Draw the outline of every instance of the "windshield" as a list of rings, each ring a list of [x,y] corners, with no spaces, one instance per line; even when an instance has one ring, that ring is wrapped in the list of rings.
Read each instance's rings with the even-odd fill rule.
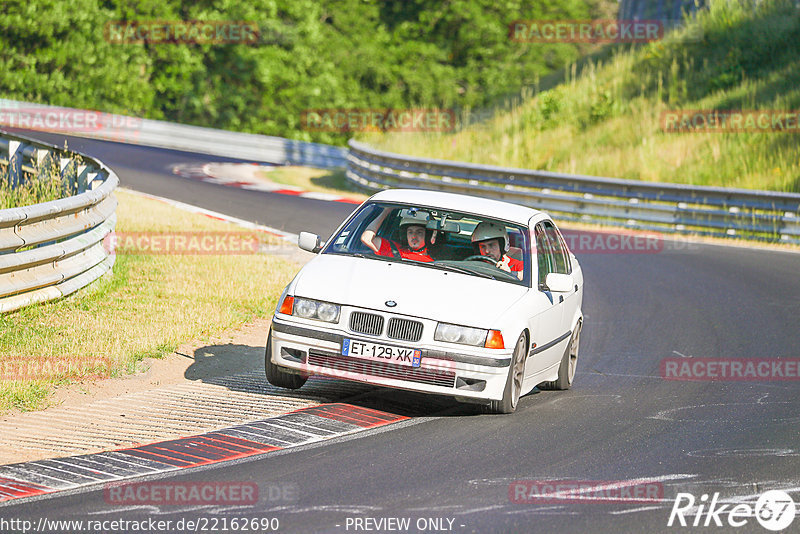
[[[323,254],[352,255],[378,261],[399,261],[427,268],[451,270],[472,276],[495,279],[499,281],[530,286],[531,266],[530,240],[523,226],[496,219],[465,213],[417,205],[371,202],[363,206],[349,221],[338,234],[334,235],[323,250]]]

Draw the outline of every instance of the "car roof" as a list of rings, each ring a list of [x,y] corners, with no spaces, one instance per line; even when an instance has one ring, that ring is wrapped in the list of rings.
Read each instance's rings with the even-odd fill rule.
[[[532,208],[503,201],[453,193],[425,190],[399,189],[389,189],[378,192],[369,198],[373,201],[394,202],[412,204],[422,207],[427,207],[458,211],[504,220],[521,224],[527,224],[531,218],[543,212]]]

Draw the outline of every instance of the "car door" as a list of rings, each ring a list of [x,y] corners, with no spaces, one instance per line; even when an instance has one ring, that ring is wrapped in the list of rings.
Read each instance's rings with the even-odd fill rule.
[[[578,311],[581,299],[579,293],[579,284],[582,282],[580,274],[575,271],[578,269],[577,264],[573,265],[571,260],[569,251],[560,232],[552,221],[545,220],[542,224],[550,246],[552,248],[555,271],[553,272],[572,275],[574,279],[574,283],[572,288],[569,292],[557,294],[560,301],[563,297],[562,329],[564,333],[571,330],[573,321]]]
[[[558,365],[569,338],[569,327],[565,326],[566,299],[564,294],[551,292],[545,283],[547,274],[554,272],[563,272],[568,268],[564,261],[569,259],[566,251],[558,239],[552,240],[552,222],[543,221],[536,224],[533,231],[533,263],[536,273],[534,280],[534,289],[538,292],[539,300],[544,303],[544,310],[534,317],[531,322],[532,331],[528,365],[526,367],[526,375],[531,376]]]

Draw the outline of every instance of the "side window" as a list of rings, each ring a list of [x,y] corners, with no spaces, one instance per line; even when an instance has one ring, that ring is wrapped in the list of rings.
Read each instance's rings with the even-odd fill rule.
[[[572,269],[571,260],[569,250],[566,245],[563,235],[557,230],[559,239],[562,245],[564,252],[564,256],[566,263],[567,274],[572,274]]]
[[[534,232],[535,234],[538,268],[538,287],[544,287],[547,274],[551,272],[555,272],[553,254],[543,227],[542,222],[536,225]]]
[[[563,244],[563,239],[556,228],[552,223],[545,221],[543,224],[548,243],[553,256],[554,266],[554,272],[562,274],[569,274],[571,270],[570,260]]]

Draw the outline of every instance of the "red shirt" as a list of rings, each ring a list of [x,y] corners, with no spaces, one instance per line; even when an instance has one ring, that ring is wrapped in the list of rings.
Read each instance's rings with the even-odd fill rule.
[[[522,273],[524,265],[522,261],[517,260],[505,254],[499,263],[498,261],[498,268],[508,272],[516,274],[517,278],[522,279]]]
[[[415,251],[409,248],[406,248],[396,243],[395,243],[397,251],[400,253],[401,258],[406,259],[423,262],[432,262],[433,260],[428,254],[427,247],[424,247]],[[384,238],[381,238],[381,245],[377,254],[381,256],[392,257],[395,255],[391,246],[388,240]]]
[[[523,262],[510,257],[508,257],[508,263],[509,267],[512,272],[521,271],[523,271]]]

